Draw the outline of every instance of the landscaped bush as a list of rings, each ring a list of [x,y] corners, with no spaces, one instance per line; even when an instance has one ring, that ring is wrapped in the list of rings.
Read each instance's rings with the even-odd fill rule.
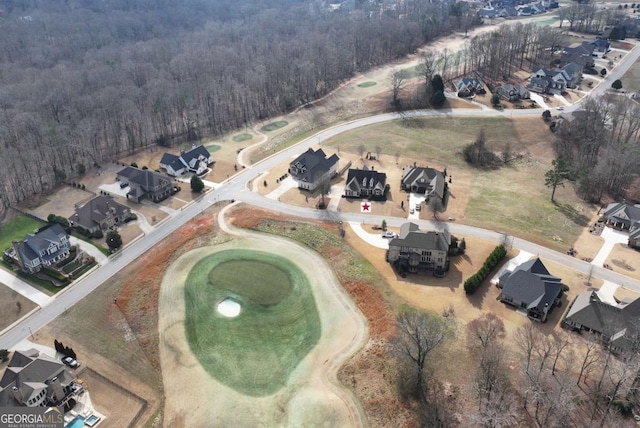
[[[98,231],[93,232],[89,237],[93,239],[100,239],[104,237],[104,235],[102,231],[100,230],[96,230]]]
[[[480,286],[489,274],[502,260],[507,255],[507,251],[503,245],[499,245],[491,252],[478,272],[467,279],[464,283],[464,289],[467,294],[473,294]]]
[[[40,271],[44,274],[52,278],[62,282],[66,281],[67,279],[65,276],[59,273],[47,268],[44,268]]]

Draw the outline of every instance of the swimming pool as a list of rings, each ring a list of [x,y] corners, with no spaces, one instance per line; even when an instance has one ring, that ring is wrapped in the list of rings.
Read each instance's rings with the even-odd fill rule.
[[[67,428],[81,428],[85,427],[84,419],[83,417],[78,415],[71,422],[64,427]]]

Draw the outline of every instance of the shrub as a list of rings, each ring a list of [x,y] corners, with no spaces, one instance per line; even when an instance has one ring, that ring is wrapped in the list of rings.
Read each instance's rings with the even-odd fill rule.
[[[501,261],[507,255],[507,250],[503,245],[499,245],[492,251],[485,261],[482,267],[478,271],[478,272],[467,279],[464,283],[464,289],[467,294],[473,294],[491,272]]]

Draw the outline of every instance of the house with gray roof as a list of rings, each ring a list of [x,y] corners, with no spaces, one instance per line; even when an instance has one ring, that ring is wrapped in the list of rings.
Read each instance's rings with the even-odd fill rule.
[[[591,290],[579,294],[569,307],[561,325],[576,331],[587,331],[596,333],[601,335],[604,342],[617,352],[640,347],[640,299],[630,300],[624,300],[614,305],[608,303],[602,300],[596,290]]]
[[[545,322],[548,314],[555,306],[559,305],[563,286],[561,279],[550,274],[539,258],[534,258],[520,265],[513,271],[508,271],[502,274],[497,285],[501,290],[498,300],[525,311],[529,318],[541,322]]]
[[[129,207],[123,205],[115,201],[112,196],[106,195],[100,195],[93,198],[85,204],[80,207],[76,207],[73,215],[69,217],[69,222],[72,227],[81,227],[91,233],[108,230],[125,222],[133,216]]]
[[[381,172],[376,171],[372,168],[370,169],[365,166],[361,169],[349,169],[345,187],[345,196],[353,198],[366,198],[378,200],[386,200],[386,195],[388,188],[386,184],[386,174]]]
[[[629,246],[635,248],[640,248],[640,204],[633,205],[624,203],[610,203],[605,210],[603,217],[607,225],[617,229],[629,231]]]
[[[75,376],[69,372],[63,364],[42,353],[35,349],[24,351],[15,351],[0,380],[0,407],[20,407],[63,406],[73,396],[80,386],[75,383]]]
[[[524,87],[518,84],[506,84],[497,88],[496,88],[495,92],[501,96],[505,100],[513,102],[514,101],[518,101],[522,99],[530,99],[530,92]]]
[[[470,97],[476,94],[486,94],[486,90],[485,90],[483,85],[479,79],[471,77],[466,77],[461,79],[460,79],[453,82],[454,87],[459,97]]]
[[[187,172],[193,173],[199,175],[205,173],[214,162],[214,158],[206,148],[202,145],[195,147],[188,151],[182,151],[178,156],[168,153],[164,154],[160,162],[160,167],[166,170],[168,175],[179,176]]]
[[[403,168],[401,183],[401,189],[408,192],[421,194],[425,194],[428,201],[432,197],[437,197],[444,205],[444,200],[447,188],[445,178],[443,173],[432,168],[426,167],[407,166]]]
[[[550,70],[545,68],[541,68],[534,72],[531,77],[531,81],[527,88],[532,91],[536,92],[560,95],[565,92],[566,88],[571,88],[575,87],[582,77],[580,66],[571,62],[560,70]]]
[[[389,242],[389,248],[386,255],[387,262],[393,264],[396,269],[401,272],[409,272],[414,273],[431,271],[434,275],[443,276],[449,269],[450,260],[449,257],[449,250],[451,243],[451,237],[447,231],[421,231],[418,225],[411,222],[403,224],[400,229],[400,233],[398,237],[393,239]]]
[[[163,175],[150,170],[145,170],[130,166],[128,166],[117,173],[117,179],[124,183],[128,183],[130,190],[126,195],[128,199],[138,203],[145,198],[155,202],[161,201],[170,196],[173,192],[174,187],[170,179]]]
[[[299,188],[311,191],[315,190],[324,182],[328,181],[336,175],[338,166],[339,158],[335,153],[328,158],[323,150],[319,149],[315,151],[310,147],[307,151],[300,155],[289,164],[289,172],[291,176],[297,183]]]
[[[39,271],[44,267],[49,267],[69,257],[71,244],[68,236],[64,229],[58,224],[54,224],[40,230],[33,234],[28,234],[20,241],[13,241],[13,246],[4,253],[13,259],[20,267],[25,272],[34,273]]]

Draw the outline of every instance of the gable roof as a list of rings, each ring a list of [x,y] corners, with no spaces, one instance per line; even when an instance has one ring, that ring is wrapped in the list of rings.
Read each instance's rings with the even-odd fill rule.
[[[188,164],[194,159],[198,159],[201,157],[207,160],[211,157],[210,152],[202,145],[195,147],[188,151],[187,152],[181,153],[180,157]]]
[[[476,78],[470,77],[466,77],[458,80],[454,82],[454,85],[458,91],[465,89],[474,90],[484,90],[484,85]]]
[[[425,186],[428,193],[433,193],[442,199],[444,197],[445,185],[445,181],[444,176],[441,172],[429,167],[404,167],[401,182],[406,187],[417,186],[421,187]]]
[[[561,279],[550,274],[539,258],[535,258],[519,265],[513,272],[507,272],[501,276],[500,280],[505,282],[502,287],[502,294],[526,304],[528,309],[536,308],[541,311],[546,307],[553,305],[555,300],[560,294],[562,290],[562,286]]]
[[[55,258],[58,254],[58,251],[52,254],[47,254],[46,251],[52,244],[59,247],[63,238],[68,242],[68,236],[64,229],[58,224],[54,224],[40,230],[34,234],[27,234],[17,245],[20,255],[23,260],[32,260],[39,259],[46,260]],[[44,256],[39,255],[41,251],[45,252]]]
[[[384,191],[386,180],[386,174],[372,169],[370,171],[366,166],[362,169],[349,169],[345,187],[350,190],[355,192],[359,192],[363,189],[368,189],[372,190],[377,189]]]
[[[496,92],[500,94],[504,94],[506,96],[510,96],[516,94],[521,98],[525,98],[530,96],[529,91],[524,87],[518,84],[510,84],[508,83],[496,88]]]
[[[290,167],[293,166],[298,169],[299,173],[295,174],[295,178],[299,180],[312,183],[316,178],[320,177],[330,170],[339,160],[338,156],[335,154],[328,158],[322,149],[315,151],[310,147],[307,151],[298,156],[295,160],[290,163]]]
[[[114,210],[114,214],[117,216],[122,216],[128,209],[127,207],[115,201],[112,196],[99,195],[93,198],[84,205],[75,209],[75,213],[68,219],[76,224],[86,228],[94,227],[96,224],[100,224],[107,216],[110,210]]]
[[[609,204],[605,210],[604,217],[612,221],[622,223],[628,227],[636,226],[640,228],[640,204],[634,205],[622,203],[614,203]]]
[[[175,171],[177,171],[185,167],[184,166],[184,165],[180,159],[180,157],[169,153],[165,153],[162,157],[160,163],[160,165],[165,165],[170,167]]]

